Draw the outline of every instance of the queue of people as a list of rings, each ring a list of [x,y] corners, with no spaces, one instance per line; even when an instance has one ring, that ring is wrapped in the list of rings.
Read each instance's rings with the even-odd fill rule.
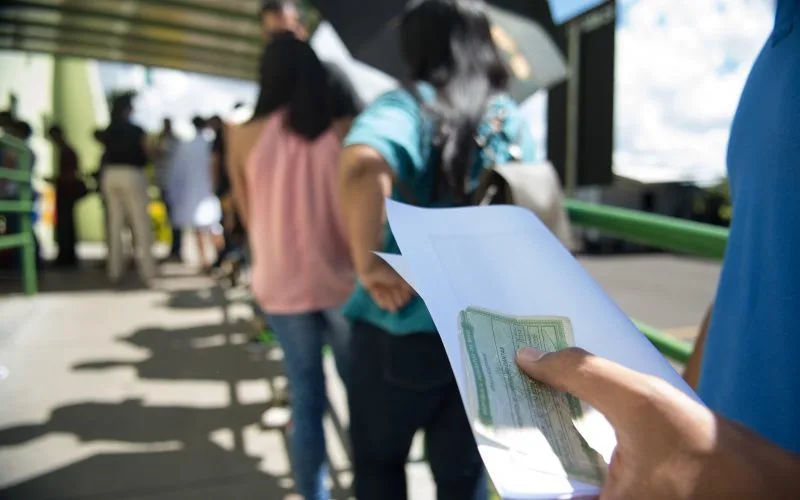
[[[150,203],[148,165],[153,164],[155,181],[172,227],[172,243],[169,259],[181,260],[182,236],[187,229],[194,233],[202,270],[206,273],[220,266],[226,256],[238,250],[241,243],[241,229],[237,227],[224,160],[224,126],[218,115],[207,120],[197,117],[192,120],[196,134],[192,140],[184,141],[174,135],[170,118],[165,119],[163,129],[153,142],[142,128],[132,122],[134,94],[126,93],[113,98],[110,123],[106,128],[95,131],[94,138],[102,145],[103,152],[100,166],[93,176],[104,207],[108,253],[106,264],[108,277],[113,284],[119,283],[127,269],[125,241],[126,232],[130,234],[140,279],[146,284],[158,275],[158,266],[152,251],[154,237],[149,207]],[[77,238],[74,213],[77,202],[91,191],[87,185],[88,177],[81,174],[80,159],[61,125],[55,124],[46,131],[56,153],[55,175],[41,179],[55,187],[55,241],[58,253],[53,265],[57,268],[77,268],[79,263],[76,250]],[[32,128],[23,121],[13,119],[10,113],[3,111],[1,129],[27,144],[32,134]],[[13,149],[1,151],[3,167],[14,168],[18,161]],[[16,198],[17,183],[3,181],[0,192],[4,198]],[[10,217],[6,228],[15,232],[17,217]],[[213,246],[218,250],[219,257],[215,263],[209,252]],[[205,138],[208,128],[216,134],[213,143]],[[36,161],[33,151],[29,148],[31,162]],[[212,233],[219,238],[212,241]]]
[[[251,120],[228,128],[211,119],[219,141],[211,144],[203,138],[204,120],[196,119],[197,139],[185,144],[175,139],[167,122],[159,141],[160,182],[174,224],[197,231],[200,242],[216,223],[202,218],[206,200],[221,199],[224,237],[245,240],[252,264],[251,287],[258,306],[281,342],[292,396],[292,422],[288,429],[295,487],[305,499],[329,499],[323,417],[328,407],[321,346],[329,344],[348,394],[355,495],[359,500],[408,498],[405,465],[414,434],[424,430],[427,456],[440,499],[487,499],[487,478],[441,340],[423,300],[373,252],[399,253],[384,213],[384,198],[431,207],[464,206],[490,153],[494,164],[534,158],[534,144],[517,106],[507,94],[509,75],[492,37],[484,3],[479,0],[411,0],[402,18],[399,43],[409,73],[406,84],[363,107],[340,71],[321,62],[309,44],[294,0],[265,0],[261,15],[267,42],[260,64],[260,94]],[[800,124],[800,31],[790,28],[800,17],[800,1],[778,0],[775,28],[755,64],[741,98],[732,129],[728,159],[734,214],[718,295],[688,375],[707,407],[665,383],[574,348],[547,354],[528,347],[517,353],[517,364],[530,378],[573,394],[601,411],[615,429],[618,441],[602,499],[678,499],[800,498],[800,345],[792,331],[800,310],[800,270],[792,251],[800,235],[794,216],[800,211],[793,187],[799,186]],[[98,136],[106,148],[102,178],[109,220],[109,278],[119,280],[122,219],[131,220],[141,277],[149,280],[157,273],[149,250],[152,236],[146,218],[144,168],[148,153],[143,131],[130,123],[131,101],[115,102],[111,125]],[[474,139],[485,126],[502,129],[492,144],[480,144]],[[503,137],[514,137],[514,149]]]

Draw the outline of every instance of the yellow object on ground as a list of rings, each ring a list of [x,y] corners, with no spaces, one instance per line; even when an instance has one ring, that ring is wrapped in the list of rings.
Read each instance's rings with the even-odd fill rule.
[[[168,219],[168,215],[165,204],[160,200],[154,200],[150,202],[148,209],[152,222],[154,234],[154,240],[159,243],[171,244],[172,240],[172,229]]]

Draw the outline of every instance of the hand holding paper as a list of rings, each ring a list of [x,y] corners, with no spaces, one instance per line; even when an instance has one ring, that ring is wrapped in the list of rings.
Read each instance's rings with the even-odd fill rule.
[[[459,313],[473,307],[492,310],[507,316],[568,318],[572,328],[575,345],[634,370],[656,376],[670,383],[696,401],[696,396],[673,369],[549,231],[532,213],[519,208],[503,206],[426,210],[389,201],[387,207],[389,222],[403,256],[390,258],[389,262],[423,298],[440,333],[470,418],[475,421],[479,414],[471,408],[467,365],[459,335]],[[554,452],[553,447],[520,451],[493,436],[478,432],[476,437],[487,468],[501,495],[506,499],[567,498],[597,494],[601,490],[591,481],[580,481],[578,476],[544,472],[531,457],[539,458]],[[613,430],[601,414],[587,408],[581,421],[574,424],[588,445],[608,462],[616,443]]]

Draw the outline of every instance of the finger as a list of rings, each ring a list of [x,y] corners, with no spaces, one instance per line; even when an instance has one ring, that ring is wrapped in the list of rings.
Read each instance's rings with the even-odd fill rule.
[[[400,309],[404,304],[403,300],[402,293],[399,289],[395,288],[391,288],[388,293],[391,301],[392,307],[392,311],[394,312]]]
[[[391,289],[382,287],[374,289],[372,294],[377,304],[380,308],[390,312],[396,312],[397,308],[395,301],[392,295]]]
[[[411,298],[411,295],[408,290],[406,286],[400,285],[401,286],[394,287],[392,291],[394,303],[398,310],[407,305]]]
[[[376,303],[380,308],[388,311],[393,313],[393,306],[391,300],[383,290],[374,290],[371,294]]]
[[[593,355],[579,348],[570,348],[552,353],[543,353],[533,348],[529,347],[518,351],[516,359],[518,366],[530,377],[553,387],[558,390],[570,393],[589,404],[605,415],[613,425],[630,417],[630,408],[645,397],[649,381],[647,376],[605,359]]]

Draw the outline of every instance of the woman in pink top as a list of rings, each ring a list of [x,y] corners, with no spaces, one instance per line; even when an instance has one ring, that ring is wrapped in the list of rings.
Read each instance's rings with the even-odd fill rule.
[[[340,376],[347,386],[349,325],[338,309],[353,291],[355,277],[344,229],[339,216],[336,183],[341,140],[333,130],[329,93],[323,66],[307,44],[287,35],[277,37],[268,45],[262,60],[261,91],[253,119],[244,125],[229,131],[229,158],[234,188],[248,233],[252,256],[252,290],[282,346],[292,396],[293,422],[290,439],[293,469],[297,491],[307,499],[323,499],[329,496],[324,486],[326,453],[322,421],[327,405],[322,359],[323,344],[329,344],[333,349]]]

